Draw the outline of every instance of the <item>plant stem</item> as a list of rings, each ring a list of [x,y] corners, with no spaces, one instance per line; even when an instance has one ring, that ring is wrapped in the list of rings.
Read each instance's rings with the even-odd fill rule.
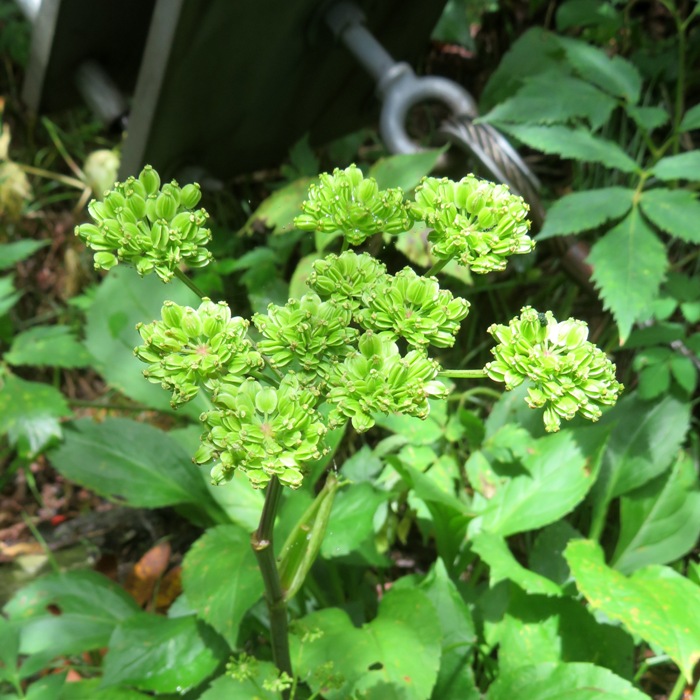
[[[470,379],[482,378],[486,376],[485,370],[481,369],[463,370],[455,369],[453,370],[443,370],[439,372],[438,376],[451,378]]]
[[[266,490],[262,514],[257,530],[251,536],[251,545],[255,554],[265,587],[265,596],[269,613],[272,650],[274,662],[279,670],[293,677],[288,640],[288,629],[287,610],[276,564],[273,543],[273,533],[274,523],[282,492],[282,486],[277,478],[273,476]]]
[[[436,262],[425,274],[426,277],[430,277],[435,275],[443,269],[450,260],[445,259],[441,259]]]
[[[203,300],[206,296],[202,290],[189,278],[177,267],[174,272],[174,276],[180,280],[198,296]]]
[[[682,672],[681,672],[673,688],[668,696],[668,700],[680,700],[682,694],[686,687],[686,681],[684,676]]]

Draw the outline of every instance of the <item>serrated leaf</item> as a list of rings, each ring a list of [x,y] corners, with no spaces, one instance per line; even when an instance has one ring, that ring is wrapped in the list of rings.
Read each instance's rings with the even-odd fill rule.
[[[85,367],[90,365],[93,357],[77,339],[70,328],[66,326],[57,325],[55,326],[39,326],[28,330],[14,337],[9,351],[2,358],[11,365],[46,366],[69,368]]]
[[[0,270],[4,270],[12,268],[19,262],[29,257],[38,250],[48,245],[50,240],[39,240],[25,239],[16,242],[0,244]]]
[[[342,680],[342,687],[324,690],[322,696],[328,700],[339,700],[364,692],[369,700],[428,700],[437,677],[441,650],[441,631],[432,605],[424,593],[416,589],[390,590],[382,599],[377,617],[359,629],[355,627],[346,612],[338,608],[329,608],[308,615],[296,622],[297,633],[291,637],[292,658],[296,659],[296,673],[317,692],[323,687],[323,680],[318,677],[317,670],[329,662],[333,662],[333,673]],[[306,633],[313,633],[310,639],[305,639]]]
[[[649,700],[647,695],[638,690],[628,681],[623,679],[606,669],[587,663],[546,663],[522,666],[509,673],[500,675],[490,688],[484,700],[512,700],[516,698],[527,698],[527,700],[585,700]]]
[[[666,250],[662,243],[646,223],[635,206],[626,218],[593,245],[587,262],[593,266],[593,280],[600,292],[605,308],[611,311],[618,325],[621,343],[627,339],[634,323],[647,309],[652,300],[656,298],[667,267]]]
[[[543,126],[501,124],[502,129],[527,145],[548,154],[554,154],[566,159],[571,159],[586,162],[599,162],[608,167],[630,173],[639,171],[639,166],[615,142],[594,136],[587,129],[567,127],[559,125]]]
[[[672,562],[688,553],[696,544],[700,535],[700,484],[692,460],[685,454],[675,461],[673,468],[640,488],[629,493],[621,499],[620,512],[620,533],[611,564],[622,573],[629,573],[647,564],[664,564]]]
[[[482,531],[473,537],[471,543],[472,548],[490,568],[489,582],[491,587],[504,580],[511,580],[524,590],[530,593],[551,596],[561,596],[562,592],[561,587],[548,578],[529,570],[520,564],[510,550],[504,538],[490,532]]]
[[[601,48],[595,47],[583,41],[571,38],[558,37],[559,43],[563,48],[569,63],[573,66],[580,76],[617,97],[623,98],[631,104],[636,104],[639,100],[642,84],[642,78],[636,67],[629,61],[617,55],[611,57]]]
[[[562,75],[561,71],[557,70],[537,75],[529,78],[515,96],[499,104],[478,120],[498,124],[505,122],[520,124],[545,124],[566,123],[578,118],[586,118],[595,131],[609,119],[610,114],[617,104],[614,99],[589,83],[572,76]],[[556,84],[556,90],[551,88]]]
[[[650,132],[669,122],[670,116],[666,109],[661,107],[645,106],[627,106],[627,114],[634,120],[636,124],[646,131]]]
[[[569,544],[565,553],[578,588],[594,609],[600,610],[610,618],[618,620],[633,634],[637,634],[650,644],[663,650],[680,668],[687,680],[691,682],[693,670],[700,656],[700,617],[688,613],[700,609],[700,587],[668,567],[662,566],[651,566],[638,570],[629,578],[605,565],[603,551],[598,544],[589,540],[576,540]]]
[[[200,618],[208,623],[223,636],[231,647],[235,648],[240,622],[247,611],[262,595],[264,588],[250,543],[250,535],[240,527],[233,525],[223,525],[210,529],[192,545],[183,562],[183,586],[188,602]]]
[[[379,160],[369,169],[368,176],[376,179],[380,189],[394,188],[399,187],[406,193],[414,189],[419,183],[422,177],[427,175],[432,171],[441,155],[445,152],[447,146],[439,149],[432,149],[410,154],[397,154]]]
[[[683,189],[672,190],[661,188],[644,191],[639,202],[644,214],[652,223],[665,232],[686,242],[695,243],[700,242],[700,203],[693,192]]]
[[[20,456],[30,458],[45,448],[62,434],[58,418],[70,415],[70,411],[62,394],[51,386],[35,382],[29,382],[9,374],[0,379],[2,386],[0,393],[0,434],[7,434],[12,445],[17,447]]]
[[[132,507],[147,507],[154,508],[180,504],[189,504],[207,513],[214,519],[220,519],[222,514],[206,488],[203,475],[180,445],[165,433],[146,424],[122,418],[110,418],[99,424],[85,418],[66,425],[64,442],[50,453],[52,464],[67,478],[104,496],[122,500]]]
[[[137,613],[117,627],[109,642],[109,650],[104,660],[102,687],[122,685],[131,686],[141,690],[153,690],[160,693],[173,692],[182,693],[200,683],[212,674],[228,652],[226,645],[209,627],[192,616],[170,618],[144,613]]]
[[[687,111],[684,115],[680,125],[680,131],[683,132],[700,129],[700,103]]]
[[[610,187],[601,189],[576,192],[563,196],[552,205],[547,212],[543,227],[537,237],[537,241],[555,236],[573,234],[599,227],[608,221],[618,219],[625,215],[631,207],[635,193],[632,189],[618,187]]]
[[[570,576],[569,568],[563,556],[566,546],[570,540],[584,537],[567,520],[560,520],[545,528],[539,533],[530,551],[528,564],[530,569],[562,586],[569,580]]]
[[[661,180],[667,181],[672,180],[679,180],[700,181],[700,150],[694,150],[686,153],[665,157],[658,161],[651,171],[654,176]]]

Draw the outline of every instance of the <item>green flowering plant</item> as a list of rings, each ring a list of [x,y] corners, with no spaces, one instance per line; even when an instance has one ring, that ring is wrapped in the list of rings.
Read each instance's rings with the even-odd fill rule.
[[[535,244],[528,236],[527,205],[504,186],[486,182],[471,175],[458,182],[425,177],[410,202],[399,189],[382,190],[355,165],[319,176],[294,223],[299,229],[343,234],[342,250],[314,261],[306,294],[252,316],[255,338],[249,320],[233,315],[228,305],[203,296],[198,309],[165,302],[159,319],[138,327],[143,343],[134,352],[147,366],[144,375],[172,393],[172,404],[177,407],[204,391],[212,407],[201,415],[203,434],[194,462],[208,466],[213,484],[228,483],[239,470],[254,488],[265,488],[265,504],[258,529],[250,539],[265,583],[275,664],[281,673],[293,678],[287,638],[286,602],[299,587],[318,553],[339,481],[322,491],[290,536],[277,563],[272,547],[272,531],[282,486],[299,489],[311,464],[328,452],[327,432],[350,424],[358,433],[371,429],[381,413],[427,418],[431,399],[445,399],[449,393],[444,378],[490,378],[512,388],[530,379],[528,404],[544,410],[545,427],[552,431],[576,413],[596,421],[604,407],[613,404],[622,387],[615,379],[615,366],[587,339],[586,324],[572,319],[558,324],[550,312],[539,314],[528,306],[508,326],[494,325],[489,330],[498,342],[493,359],[484,369],[446,370],[430,350],[453,347],[470,302],[441,287],[436,275],[451,259],[479,273],[503,269],[509,255],[528,253]],[[175,276],[197,291],[180,266],[200,267],[210,262],[206,211],[192,209],[200,202],[198,186],[161,185],[158,176],[149,166],[136,178],[129,178],[88,208],[95,222],[77,227],[76,233],[95,251],[95,266],[106,270],[122,261],[134,265],[141,274],[155,272],[165,283]],[[409,231],[419,221],[431,228],[428,238],[435,263],[425,276],[408,267],[394,274],[368,253],[350,250],[374,235],[397,235]]]
[[[588,340],[588,328],[584,322],[572,318],[558,323],[551,312],[539,313],[527,305],[521,311],[520,317],[511,320],[508,326],[494,324],[487,330],[499,343],[491,351],[495,358],[485,366],[486,374],[493,380],[505,383],[506,389],[511,390],[528,379],[533,383],[528,389],[527,403],[532,408],[544,408],[544,423],[547,431],[554,432],[560,430],[561,420],[571,420],[577,413],[592,421],[598,420],[602,413],[601,407],[613,405],[623,387],[615,378],[615,366],[601,350]]]

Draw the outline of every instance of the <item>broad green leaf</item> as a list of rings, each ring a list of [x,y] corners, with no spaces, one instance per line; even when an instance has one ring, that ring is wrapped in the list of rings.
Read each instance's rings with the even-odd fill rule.
[[[683,132],[694,130],[700,128],[700,103],[688,110],[684,115],[680,125],[680,131]]]
[[[277,190],[264,200],[248,220],[242,230],[249,235],[253,233],[256,227],[263,226],[279,234],[287,232],[293,228],[293,219],[301,213],[301,205],[307,197],[309,186],[316,178],[305,177],[294,181]]]
[[[604,667],[625,678],[631,679],[633,673],[634,643],[630,635],[618,626],[600,623],[581,602],[568,597],[552,598],[539,595],[529,595],[513,587],[500,638],[499,655],[499,673],[509,673],[519,667],[530,665],[533,659],[543,662],[588,662]]]
[[[243,680],[235,679],[228,675],[223,675],[216,679],[203,694],[199,696],[199,700],[233,700],[237,698],[244,700],[279,700],[283,697],[280,692],[270,691],[263,688],[263,682],[278,679],[279,673],[274,665],[270,662],[255,660],[254,665],[254,674],[252,678],[247,677]]]
[[[223,636],[231,647],[235,647],[240,623],[244,615],[263,593],[263,584],[250,543],[250,534],[235,525],[222,525],[208,530],[192,546],[183,561],[183,588],[188,601],[199,617],[208,623]]]
[[[78,341],[69,327],[58,325],[54,326],[39,326],[28,330],[14,337],[10,349],[2,358],[11,365],[48,366],[67,368],[86,367],[91,364],[92,358],[81,342]]]
[[[429,415],[426,419],[422,419],[410,416],[397,414],[387,415],[382,414],[376,417],[376,424],[381,427],[394,433],[403,435],[414,445],[430,445],[441,439],[443,435],[443,429],[437,421]]]
[[[649,700],[648,696],[634,687],[629,681],[624,680],[607,669],[587,663],[544,663],[520,667],[509,673],[500,675],[490,687],[484,700],[512,700],[519,698],[530,700],[616,700]]]
[[[160,318],[163,300],[171,300],[178,304],[198,307],[200,300],[194,293],[177,280],[165,285],[153,274],[142,278],[131,268],[120,265],[111,270],[99,286],[94,301],[88,310],[85,345],[95,359],[94,365],[109,384],[130,398],[156,409],[171,412],[170,394],[157,385],[149,382],[141,375],[145,365],[134,357],[133,348],[143,342],[136,328],[138,322],[148,323]],[[198,420],[202,411],[207,409],[205,401],[198,397],[177,411]]]
[[[606,122],[617,104],[615,100],[594,86],[573,76],[563,75],[560,70],[556,70],[529,77],[515,96],[499,104],[479,120],[492,123],[541,124],[566,123],[580,117],[588,119],[594,131]]]
[[[612,168],[630,173],[639,171],[639,166],[615,142],[592,135],[589,130],[582,128],[574,128],[560,125],[546,126],[501,124],[501,128],[528,146],[548,154],[555,154],[565,159],[571,159],[586,162],[597,162]]]
[[[595,243],[587,260],[593,267],[593,280],[598,288],[606,309],[611,311],[618,325],[621,343],[627,339],[634,323],[648,308],[652,300],[656,298],[668,264],[665,247],[646,223],[635,206],[626,218]]]
[[[414,589],[390,591],[382,598],[377,618],[359,628],[355,627],[347,614],[339,608],[329,608],[309,614],[296,623],[297,633],[291,637],[291,653],[297,673],[315,692],[321,689],[317,671],[326,664],[333,663],[333,671],[342,682],[342,687],[324,690],[323,697],[329,700],[338,700],[360,694],[370,700],[428,700],[437,678],[441,649],[441,632],[434,608],[424,593]]]
[[[0,270],[6,270],[12,268],[19,262],[29,257],[38,250],[50,243],[50,240],[39,240],[25,239],[16,242],[0,244]]]
[[[671,358],[670,367],[673,376],[677,383],[686,391],[689,396],[693,394],[697,385],[698,379],[698,370],[691,358],[677,355]]]
[[[228,653],[227,647],[223,640],[206,625],[196,620],[195,616],[180,617],[173,619],[146,613],[137,613],[117,627],[109,642],[109,650],[104,659],[102,687],[122,685],[131,686],[141,690],[152,690],[159,693],[174,692],[182,693],[200,683],[211,675]]]
[[[627,113],[635,122],[639,126],[646,131],[650,132],[662,126],[668,122],[670,118],[668,111],[662,107],[646,106],[627,106]]]
[[[120,622],[139,612],[138,606],[124,590],[106,578],[92,571],[74,571],[66,573],[53,574],[34,581],[19,591],[5,606],[4,611],[13,622],[21,623],[20,653],[30,655],[38,655],[46,661],[67,654],[75,654],[106,646],[113,631]]]
[[[368,482],[363,482],[341,490],[336,494],[327,528],[326,535],[321,546],[321,554],[325,559],[347,556],[353,553],[366,539],[374,534],[373,518],[379,506],[388,499],[389,493],[378,490]]]
[[[442,560],[438,559],[418,588],[426,595],[435,608],[442,632],[442,652],[438,677],[431,696],[436,700],[477,700],[481,697],[475,684],[470,661],[477,640],[475,627],[470,610],[451,579]]]
[[[61,674],[54,674],[43,677],[31,684],[27,690],[26,695],[23,696],[23,700],[55,700],[58,696],[62,697],[62,692],[66,684],[66,673]]]
[[[592,608],[602,611],[609,618],[618,620],[633,634],[638,635],[650,644],[663,650],[680,668],[687,680],[691,682],[693,669],[700,656],[700,617],[688,612],[700,609],[700,587],[668,567],[662,566],[651,566],[638,570],[629,578],[605,565],[602,549],[595,542],[588,540],[576,540],[569,544],[565,554],[579,590],[587,599]]]
[[[0,435],[7,433],[11,444],[16,446],[20,455],[24,458],[30,458],[45,448],[51,442],[61,436],[61,429],[58,419],[71,413],[62,394],[50,385],[26,381],[10,374],[0,377]]]
[[[397,154],[379,160],[369,169],[368,176],[376,179],[380,189],[396,188],[400,187],[406,194],[414,189],[423,177],[431,173],[441,155],[445,152],[447,146],[440,149],[431,149],[411,154]]]
[[[17,668],[20,640],[19,625],[6,619],[0,614],[0,682],[13,679],[18,680]]]
[[[665,232],[686,242],[695,243],[700,243],[700,203],[694,193],[688,190],[680,189],[672,190],[661,188],[644,191],[640,203],[643,213],[652,223]]]
[[[52,463],[64,476],[104,496],[121,500],[130,506],[154,508],[180,504],[194,504],[214,517],[223,515],[206,488],[203,476],[180,445],[163,432],[146,424],[123,418],[110,418],[99,424],[85,418],[68,424],[64,430],[64,442],[50,453]]]
[[[602,419],[604,424],[613,426],[603,460],[600,478],[593,495],[596,501],[600,500],[600,490],[607,490],[611,499],[636,489],[663,473],[670,465],[684,439],[689,427],[690,411],[688,404],[668,395],[662,399],[650,402],[641,400],[638,396],[633,394],[623,397],[613,409]]]
[[[100,688],[101,679],[97,678],[95,679],[66,683],[63,687],[59,700],[140,700],[151,696],[126,688]]]
[[[613,95],[624,99],[629,103],[634,104],[638,102],[642,85],[642,78],[634,64],[618,55],[609,56],[604,49],[593,46],[581,40],[563,37],[558,37],[559,44],[563,47],[568,61],[576,70],[581,77]]]
[[[629,493],[621,499],[620,512],[620,533],[615,552],[610,563],[625,574],[649,564],[664,564],[672,562],[688,553],[696,544],[700,535],[700,483],[691,458],[683,453],[676,461],[671,469],[638,489]]]
[[[531,570],[553,581],[563,587],[570,579],[570,571],[567,563],[563,556],[566,546],[570,540],[583,537],[580,532],[565,520],[560,520],[544,528],[538,535],[529,553],[528,565]]]
[[[490,568],[490,574],[489,579],[491,587],[504,580],[511,580],[526,592],[551,596],[557,596],[562,595],[561,587],[548,578],[527,569],[518,562],[510,550],[504,538],[500,536],[487,531],[482,531],[473,537],[471,543],[472,548]]]
[[[536,239],[540,240],[560,235],[573,234],[597,228],[609,221],[619,219],[629,211],[635,194],[634,190],[620,187],[608,187],[600,189],[576,192],[563,196],[554,203],[547,212],[543,227]]]
[[[700,181],[700,149],[684,153],[665,157],[658,161],[651,171],[654,176],[661,180],[667,181],[674,180],[679,180]]]
[[[583,499],[595,480],[600,463],[601,454],[607,435],[598,428],[584,428],[576,431],[567,430],[535,440],[520,461],[526,472],[510,477],[501,474],[487,498],[475,494],[473,509],[479,515],[470,523],[469,532],[474,535],[482,530],[505,537],[520,532],[537,529],[556,521],[575,508]]]

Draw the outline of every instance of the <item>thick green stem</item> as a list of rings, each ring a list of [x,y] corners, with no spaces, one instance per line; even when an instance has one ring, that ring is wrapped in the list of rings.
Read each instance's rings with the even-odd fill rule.
[[[269,613],[271,642],[274,662],[279,670],[293,677],[289,650],[287,609],[276,563],[273,544],[273,531],[275,519],[282,492],[282,486],[277,478],[273,477],[266,490],[264,505],[258,528],[251,536],[251,543],[264,583],[266,600]]]
[[[203,300],[206,296],[202,290],[188,277],[179,269],[175,269],[174,274],[181,281],[188,287],[198,296]]]
[[[445,259],[441,259],[436,262],[427,272],[425,275],[427,277],[435,276],[439,272],[446,266],[449,260]]]
[[[682,696],[683,692],[687,686],[687,684],[682,672],[681,672],[673,688],[668,696],[668,700],[679,700]]]
[[[486,377],[486,373],[483,369],[463,370],[444,370],[440,371],[438,376],[447,378],[466,379],[473,379]]]

